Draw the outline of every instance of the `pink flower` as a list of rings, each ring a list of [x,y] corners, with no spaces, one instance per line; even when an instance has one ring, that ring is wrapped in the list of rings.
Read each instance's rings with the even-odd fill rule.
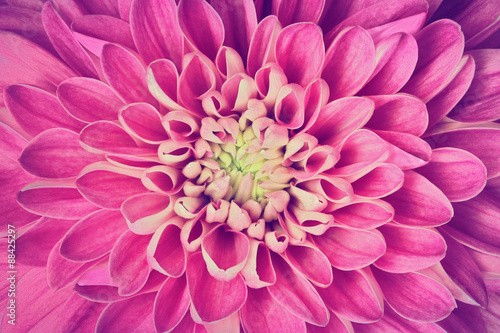
[[[391,332],[492,332],[500,330],[500,85],[500,2],[494,0],[460,1],[390,0],[370,1],[158,0],[12,0],[0,2],[0,79],[3,101],[0,119],[1,182],[0,221],[5,249],[16,231],[15,263],[2,261],[2,272],[15,271],[15,296],[10,296],[11,280],[0,279],[0,298],[3,311],[15,300],[15,316],[9,307],[2,319],[1,332]]]

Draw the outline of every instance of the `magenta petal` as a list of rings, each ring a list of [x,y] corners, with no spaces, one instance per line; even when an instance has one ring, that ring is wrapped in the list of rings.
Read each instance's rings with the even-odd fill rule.
[[[9,85],[21,82],[34,85],[50,91],[55,91],[55,87],[61,82],[66,79],[77,75],[61,61],[53,55],[39,46],[28,40],[13,33],[2,31],[0,34],[0,55],[5,58],[7,65],[0,66],[0,87],[4,88]],[[23,56],[27,54],[31,55],[29,57]]]
[[[485,283],[481,272],[472,257],[468,253],[465,247],[455,240],[445,234],[443,236],[446,241],[447,245],[446,257],[441,262],[444,269],[454,283],[476,302],[482,307],[486,308],[488,304],[488,298]]]
[[[360,93],[362,95],[379,95],[394,94],[402,88],[410,78],[415,68],[418,57],[418,47],[416,41],[411,35],[405,34],[393,34],[380,42],[376,46],[377,64],[372,76]]]
[[[328,324],[324,327],[317,326],[306,323],[307,333],[324,333],[333,332],[344,333],[348,333],[352,332],[352,326],[351,322],[345,319],[341,318],[334,313],[330,312],[330,320]]]
[[[454,147],[468,151],[477,157],[483,162],[487,169],[487,173],[488,179],[496,177],[500,175],[500,155],[497,146],[500,139],[500,130],[493,128],[471,128],[467,129],[462,129],[436,134],[426,140],[435,147]]]
[[[137,104],[132,104],[121,110],[119,114],[119,120],[126,129],[140,138],[149,143],[158,143],[167,140],[168,137],[162,125],[161,114],[152,105],[145,103],[135,103]]]
[[[180,277],[184,273],[186,266],[186,255],[180,239],[181,228],[180,227],[184,220],[178,217],[176,217],[168,221],[155,232],[147,248],[148,254],[148,259],[153,269],[157,270],[163,274],[176,278]]]
[[[127,296],[132,295],[141,289],[145,284],[149,276],[150,270],[147,260],[146,251],[147,246],[150,240],[150,236],[142,236],[133,234],[131,231],[127,231],[120,236],[112,248],[109,260],[109,265],[110,275],[113,281],[118,287],[118,291],[120,295]]]
[[[415,36],[419,47],[419,55],[416,67],[412,77],[401,91],[413,94],[425,102],[427,102],[444,88],[448,78],[453,72],[461,60],[464,47],[464,38],[459,25],[453,21],[447,20],[442,20],[433,23],[424,28]]]
[[[89,331],[93,331],[100,315],[106,306],[106,303],[99,303],[90,301],[83,298],[74,292],[62,307],[63,310],[57,320],[57,325],[61,332]]]
[[[78,134],[66,129],[58,128],[54,128],[42,132],[27,145],[19,159],[21,166],[27,171],[39,177],[46,178],[65,178],[77,176],[83,167],[101,159],[98,155],[92,154],[84,150],[81,146],[78,139]]]
[[[125,105],[123,102],[109,86],[100,81],[87,78],[81,78],[79,77],[66,80],[59,85],[57,89],[57,96],[60,102],[69,114],[82,121],[91,122],[102,120],[106,120],[113,121],[117,119],[119,109]]]
[[[181,321],[187,312],[190,302],[188,290],[185,275],[177,279],[175,278],[169,278],[165,280],[156,297],[154,307],[154,313],[155,327],[158,332],[164,332],[169,331],[176,327]]]
[[[499,226],[498,222],[500,219],[499,199],[492,196],[484,191],[474,198],[467,201],[454,204],[455,216],[450,223],[442,227],[449,235],[466,245],[482,252],[496,255],[500,255],[500,239]]]
[[[325,56],[324,46],[321,31],[315,24],[309,23],[300,23],[287,27],[281,31],[276,40],[276,58],[277,62],[282,68],[290,83],[296,83],[306,87],[318,74],[322,67]]]
[[[435,124],[449,113],[460,101],[469,88],[474,76],[475,68],[475,61],[473,57],[469,55],[465,55],[460,63],[450,77],[450,81],[442,91],[434,97],[427,103],[426,103],[429,116],[429,127]],[[456,108],[456,114],[461,114],[461,108],[465,106],[461,103],[469,103],[468,99],[464,99]]]
[[[224,281],[232,281],[236,276],[244,267],[249,251],[249,240],[244,234],[228,229],[221,224],[213,229],[203,238],[202,245],[202,251],[207,267],[208,272],[216,279]]]
[[[392,164],[381,164],[365,175],[355,181],[351,184],[355,195],[357,195],[372,198],[379,198],[384,197],[398,190],[402,185],[404,181],[404,173],[397,167]]]
[[[232,281],[224,281],[218,280],[211,276],[206,267],[205,261],[201,252],[197,252],[190,257],[187,264],[187,279],[190,297],[195,310],[200,319],[204,322],[212,322],[221,320],[228,317],[238,311],[243,305],[247,298],[247,288],[241,275],[237,275]]]
[[[264,326],[271,333],[285,332],[304,333],[306,332],[305,322],[293,315],[281,306],[269,293],[265,288],[260,289],[249,289],[247,301],[241,310],[241,321],[246,333],[256,333],[261,332]]]
[[[391,221],[394,215],[394,208],[386,202],[381,200],[368,200],[349,204],[334,211],[336,221],[347,226],[360,229],[372,229],[384,224],[389,221]]]
[[[373,96],[369,97],[375,102],[375,108],[372,116],[366,126],[366,127],[378,130],[401,132],[411,134],[417,136],[421,136],[426,130],[428,123],[428,118],[426,105],[418,99],[414,97],[406,95],[389,95],[385,96]]]
[[[12,85],[4,90],[4,96],[5,104],[16,120],[25,131],[34,136],[47,129],[58,127],[66,128],[76,132],[78,132],[83,128],[84,124],[72,117],[64,110],[55,96],[45,91],[38,88],[26,85]]]
[[[127,226],[123,217],[119,211],[100,210],[89,215],[76,223],[67,233],[62,240],[60,251],[61,255],[69,260],[78,261],[88,261],[100,258],[111,250],[118,237],[127,230]],[[92,230],[98,230],[101,234],[100,238],[92,234]]]
[[[410,320],[422,322],[434,322],[443,319],[449,315],[456,306],[455,300],[448,289],[438,282],[426,276],[416,273],[410,273],[396,274],[384,272],[375,268],[373,272],[381,288],[385,298],[394,310],[403,317]]]
[[[335,147],[339,145],[353,132],[364,125],[368,121],[372,114],[374,109],[374,102],[368,99],[359,97],[349,97],[336,100],[328,104],[322,108],[316,121],[308,131],[308,133],[316,137],[321,144],[327,144]]]
[[[465,122],[475,122],[496,120],[500,118],[500,113],[497,107],[500,102],[500,84],[498,84],[500,76],[500,62],[498,58],[500,55],[499,50],[474,50],[467,53],[473,57],[476,65],[476,68],[472,82],[469,90],[465,93],[463,102],[459,104],[450,112],[449,117],[455,120]]]
[[[382,295],[376,282],[371,275],[359,270],[351,271],[335,271],[332,285],[324,289],[318,289],[329,308],[341,317],[351,321],[366,323],[376,321],[382,317],[384,310],[382,299]]]
[[[326,255],[333,267],[343,270],[352,270],[362,268],[371,264],[386,252],[386,245],[382,235],[377,230],[371,231],[354,229],[343,227],[332,227],[324,234],[313,239],[318,248]]]
[[[381,231],[387,245],[387,249],[384,255],[375,262],[375,266],[387,272],[400,273],[412,272],[429,267],[437,263],[444,258],[446,251],[446,244],[443,238],[435,230],[429,229],[410,228],[402,226],[387,224],[378,228]]]
[[[114,17],[103,15],[85,15],[75,20],[71,25],[74,34],[78,41],[87,49],[97,56],[101,56],[102,48],[106,43],[116,43],[127,47],[130,49],[135,49],[135,47],[129,24],[126,22]]]
[[[430,163],[423,167],[418,169],[418,172],[429,180],[441,190],[447,196],[450,201],[464,201],[472,198],[481,192],[486,184],[486,169],[482,162],[477,157],[466,151],[453,148],[442,148],[433,150]]]
[[[271,253],[273,265],[276,271],[277,280],[275,284],[267,287],[270,294],[286,309],[294,315],[308,322],[316,325],[323,326],[327,324],[329,320],[329,313],[323,301],[317,292],[310,283],[300,274],[296,271],[278,254]]]
[[[16,254],[20,263],[32,266],[46,266],[49,255],[54,246],[66,233],[74,224],[75,220],[58,220],[45,217],[37,222],[24,233],[16,241]]]
[[[289,245],[285,251],[285,255],[291,265],[300,272],[313,283],[321,287],[325,287],[331,284],[333,275],[331,266],[327,256],[325,256],[324,251],[320,250],[311,244],[305,244],[303,245]]]
[[[359,27],[355,27],[346,29],[339,34],[326,52],[325,62],[322,74],[322,78],[328,83],[331,92],[330,101],[343,97],[355,95],[361,89],[371,75],[375,67],[375,49],[372,38],[365,30]]]
[[[222,20],[215,10],[209,4],[202,0],[183,0],[179,2],[178,15],[179,24],[184,34],[191,44],[211,59],[215,59],[216,55],[224,40],[224,26]]]
[[[126,220],[130,230],[137,234],[150,234],[155,232],[157,228],[161,225],[168,219],[174,215],[173,210],[173,200],[171,200],[169,196],[153,193],[146,193],[130,197],[124,201],[121,207],[121,211]]]
[[[111,303],[107,306],[101,314],[95,328],[95,333],[122,332],[154,332],[153,310],[156,293],[147,293],[142,295],[136,296],[122,301]]]
[[[249,44],[257,25],[257,20],[255,6],[252,0],[243,0],[236,6],[232,0],[212,0],[211,4],[219,14],[224,24],[224,29],[225,33],[224,44],[236,50],[241,56],[245,63],[249,49]]]
[[[115,44],[104,44],[101,56],[101,64],[104,75],[109,84],[125,102],[129,103],[140,102],[146,102],[155,105],[156,101],[149,93],[148,86],[146,80],[146,72],[142,64],[133,54],[122,47]]]
[[[129,197],[147,192],[147,190],[142,184],[140,178],[132,177],[128,175],[101,169],[95,169],[82,174],[76,181],[76,185],[78,189],[87,200],[101,207],[111,209],[119,209],[122,203]]]
[[[411,134],[389,131],[384,131],[376,130],[377,135],[386,141],[389,148],[389,156],[384,162],[394,164],[402,170],[413,169],[427,164],[431,157],[432,150],[428,143],[416,136]]]
[[[72,32],[50,3],[44,5],[42,12],[42,20],[46,32],[53,45],[63,60],[67,63],[78,73],[83,76],[93,78],[98,78],[98,73],[91,59],[80,44],[78,42]]]
[[[159,59],[168,59],[173,61],[179,69],[181,66],[181,59],[183,51],[183,37],[177,21],[177,8],[173,0],[141,0],[132,2],[130,17],[131,31],[138,51],[146,63]]]
[[[57,180],[52,183],[40,182],[31,184],[20,191],[17,195],[17,201],[24,209],[32,213],[48,217],[64,219],[79,219],[96,210],[96,206],[86,200],[75,187],[74,184],[61,184]]]
[[[275,56],[275,47],[276,39],[281,29],[281,25],[276,16],[269,16],[259,22],[256,28],[250,44],[247,65],[247,73],[252,77],[254,77],[256,72],[270,59],[274,60]]]
[[[303,1],[305,0],[295,0],[289,1],[285,0],[279,2],[278,13],[278,17],[281,23],[286,26],[294,23],[301,22],[310,22],[317,23],[323,11],[325,4],[325,0]]]
[[[413,226],[435,226],[443,224],[449,221],[453,215],[453,208],[443,192],[441,191],[427,179],[413,171],[409,170],[405,172],[405,180],[401,189],[395,193],[385,198],[395,209],[394,221]]]

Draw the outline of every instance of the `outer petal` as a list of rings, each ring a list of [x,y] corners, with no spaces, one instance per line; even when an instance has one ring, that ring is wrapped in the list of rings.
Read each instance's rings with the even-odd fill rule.
[[[347,28],[338,35],[326,53],[325,63],[322,74],[322,78],[327,82],[330,88],[330,101],[347,96],[351,96],[357,93],[367,81],[375,68],[375,49],[372,38],[365,30],[359,27]]]
[[[120,121],[126,130],[146,142],[153,144],[159,143],[168,139],[167,134],[161,123],[161,114],[152,105],[145,103],[136,103],[128,106],[120,111],[119,116]]]
[[[449,201],[441,191],[425,178],[413,171],[405,171],[405,181],[402,188],[395,193],[385,198],[395,209],[396,213],[394,217],[395,221],[408,225],[419,226],[435,226],[443,224],[449,221],[453,215],[453,209]]]
[[[247,73],[252,77],[254,77],[256,72],[266,63],[270,60],[275,60],[275,45],[276,39],[281,29],[281,25],[276,16],[268,16],[261,21],[257,27],[250,43],[247,64]]]
[[[127,221],[130,230],[137,234],[149,234],[155,232],[157,228],[170,218],[174,216],[173,208],[174,200],[168,196],[154,193],[146,193],[130,197],[124,201],[121,207],[121,212]]]
[[[311,284],[301,275],[297,272],[278,254],[271,253],[273,264],[276,271],[277,280],[274,285],[267,287],[270,294],[286,309],[294,315],[306,321],[316,325],[323,326],[327,324],[329,320],[329,313],[323,301]]]
[[[302,22],[310,22],[317,23],[323,11],[325,4],[325,0],[306,1],[298,0],[283,0],[279,2],[278,13],[278,17],[281,23],[286,26],[293,23]]]
[[[186,255],[181,242],[180,236],[182,219],[178,217],[170,220],[157,230],[151,239],[147,249],[148,261],[154,270],[155,269],[163,274],[176,278],[180,277],[184,273],[186,266]]]
[[[383,292],[385,298],[394,310],[403,317],[413,321],[426,322],[434,322],[446,318],[456,306],[455,300],[447,288],[429,277],[416,273],[393,274],[374,269],[373,272]]]
[[[228,317],[240,309],[247,299],[247,288],[240,274],[230,281],[223,281],[213,278],[208,272],[202,253],[199,252],[192,255],[188,261],[187,268],[187,278],[190,297],[195,310],[200,319],[205,322],[214,322]]]
[[[420,229],[388,224],[378,228],[382,233],[387,245],[387,249],[384,255],[375,262],[375,266],[387,272],[400,273],[412,272],[429,267],[440,261],[444,258],[446,251],[446,244],[443,238],[438,233],[431,229]]]
[[[297,318],[281,306],[269,293],[264,287],[263,289],[249,289],[247,301],[241,310],[241,322],[246,332],[251,333],[261,332],[264,327],[266,328],[268,333],[288,332],[305,333],[306,331],[305,322],[301,319]]]
[[[131,30],[137,49],[147,64],[158,59],[167,59],[171,60],[176,64],[177,68],[181,68],[181,58],[183,54],[183,37],[177,21],[177,8],[173,0],[136,0],[132,2],[130,18]]]
[[[323,251],[321,251],[312,244],[305,243],[304,245],[289,245],[284,253],[292,266],[300,272],[313,283],[321,287],[325,287],[331,284],[333,275],[332,274],[332,269],[328,260]]]
[[[61,315],[57,319],[57,332],[72,332],[80,330],[83,331],[93,331],[100,315],[106,306],[106,304],[89,301],[81,297],[77,293],[73,293],[62,307]]]
[[[84,150],[79,143],[78,136],[75,132],[61,128],[55,128],[44,131],[32,140],[24,149],[19,159],[21,166],[27,171],[39,177],[46,178],[65,178],[77,176],[83,167],[87,165],[100,160],[100,156],[90,153]]]
[[[164,332],[172,330],[179,324],[189,308],[190,300],[185,275],[177,279],[175,278],[168,278],[163,284],[156,297],[154,307],[154,313],[155,327],[158,332]]]
[[[290,83],[296,83],[306,87],[317,75],[322,68],[325,54],[321,30],[314,24],[310,23],[300,23],[287,27],[281,31],[276,40],[276,58],[277,62],[282,68]]]

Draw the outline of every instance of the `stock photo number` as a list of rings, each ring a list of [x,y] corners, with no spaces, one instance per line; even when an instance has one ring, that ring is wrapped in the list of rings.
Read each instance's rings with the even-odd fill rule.
[[[8,224],[8,228],[7,261],[8,265],[7,274],[7,280],[9,281],[8,296],[7,310],[6,314],[9,318],[8,323],[15,326],[16,314],[16,272],[17,274],[15,263],[16,263],[15,258],[16,231],[14,226]]]

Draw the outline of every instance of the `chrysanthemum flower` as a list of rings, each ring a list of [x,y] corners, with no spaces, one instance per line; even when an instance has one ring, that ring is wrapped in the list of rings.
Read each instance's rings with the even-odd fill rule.
[[[1,234],[14,227],[17,236],[15,256],[16,296],[9,296],[10,281],[0,277],[1,332],[436,332],[498,332],[500,328],[500,50],[499,0],[458,1],[392,0],[357,1],[217,0],[1,0],[0,13],[0,79],[2,95],[0,149],[2,153],[0,214]],[[7,306],[13,298],[17,307],[14,327]],[[2,258],[2,272],[11,271]]]

